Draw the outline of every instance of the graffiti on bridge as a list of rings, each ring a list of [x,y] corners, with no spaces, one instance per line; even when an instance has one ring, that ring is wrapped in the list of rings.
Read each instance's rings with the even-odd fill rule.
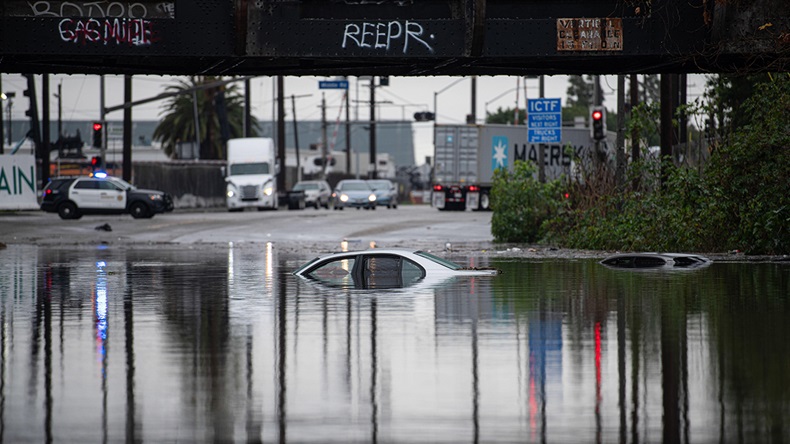
[[[7,7],[7,15],[14,16],[68,18],[89,18],[163,19],[175,19],[175,1],[152,0],[122,1],[100,0],[74,0],[70,1],[62,0],[9,0]]]
[[[403,54],[408,53],[410,44],[423,46],[432,54],[434,50],[427,40],[435,40],[435,34],[424,37],[425,30],[421,24],[407,20],[402,23],[400,21],[351,23],[345,24],[342,41],[342,48],[354,47],[359,48],[369,48],[385,52],[392,50],[401,50]]]
[[[160,41],[152,21],[141,19],[115,19],[86,19],[82,20],[64,19],[59,23],[59,36],[65,42],[84,45],[91,44],[109,45],[110,44],[136,46],[146,46]]]

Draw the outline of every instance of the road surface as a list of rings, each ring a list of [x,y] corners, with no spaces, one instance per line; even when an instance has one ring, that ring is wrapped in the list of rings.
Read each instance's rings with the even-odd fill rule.
[[[134,244],[252,244],[270,242],[306,247],[318,244],[338,245],[345,240],[352,246],[367,248],[372,243],[380,247],[419,247],[455,244],[487,245],[492,242],[490,212],[442,212],[423,205],[402,205],[395,209],[359,210],[353,209],[337,210],[315,209],[295,210],[227,212],[214,210],[206,211],[178,211],[157,215],[151,219],[133,219],[130,215],[85,216],[78,220],[61,220],[56,214],[36,211],[0,212],[0,242],[7,244],[61,245]],[[96,228],[109,226],[111,231]]]

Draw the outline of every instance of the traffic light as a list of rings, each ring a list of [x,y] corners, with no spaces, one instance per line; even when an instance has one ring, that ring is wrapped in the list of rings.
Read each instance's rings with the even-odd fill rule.
[[[102,165],[102,157],[100,156],[93,156],[91,159],[91,168],[94,172],[97,170],[101,169]]]
[[[606,118],[605,108],[598,106],[592,108],[591,115],[591,131],[593,139],[597,141],[601,140],[606,138],[605,122]]]
[[[416,112],[414,115],[414,119],[419,122],[426,121],[432,121],[436,118],[435,117],[434,113],[426,111],[422,112]]]
[[[94,122],[92,126],[92,146],[95,148],[100,148],[104,145],[102,143],[103,141],[103,134],[104,126],[103,122]]]
[[[26,110],[25,115],[30,118],[31,127],[28,135],[34,142],[37,150],[41,145],[40,128],[37,105],[36,87],[33,75],[31,74],[25,74],[27,81],[27,89],[23,91],[23,95],[29,98],[29,108]]]

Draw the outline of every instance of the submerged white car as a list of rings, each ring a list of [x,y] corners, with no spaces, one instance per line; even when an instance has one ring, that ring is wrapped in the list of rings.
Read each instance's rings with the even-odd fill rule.
[[[706,267],[711,264],[711,260],[703,256],[694,254],[666,253],[624,253],[611,256],[601,261],[601,264],[611,268],[624,269],[693,269]]]
[[[498,274],[500,270],[489,268],[466,268],[456,263],[419,250],[389,249],[373,249],[362,251],[335,253],[316,258],[296,270],[293,274],[318,281],[327,285],[361,289],[382,288],[401,288],[419,282],[426,278],[439,279],[460,276],[492,276]]]

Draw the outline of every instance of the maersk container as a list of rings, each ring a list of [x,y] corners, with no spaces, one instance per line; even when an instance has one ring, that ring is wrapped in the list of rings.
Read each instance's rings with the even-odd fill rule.
[[[527,126],[499,125],[435,125],[434,177],[433,181],[432,206],[442,210],[490,210],[489,197],[494,171],[499,168],[511,168],[516,160],[528,160],[538,163],[539,143],[528,143]],[[587,127],[563,127],[561,143],[545,144],[543,160],[546,180],[558,179],[562,176],[571,177],[575,159],[588,159],[595,145]]]

